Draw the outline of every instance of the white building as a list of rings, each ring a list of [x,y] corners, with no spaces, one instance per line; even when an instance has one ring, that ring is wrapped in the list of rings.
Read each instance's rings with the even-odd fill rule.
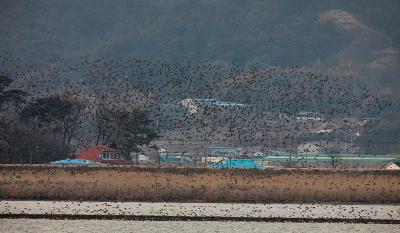
[[[383,168],[386,170],[400,170],[400,161],[395,161],[393,162],[392,162],[388,164]]]
[[[298,144],[298,153],[307,154],[318,154],[323,153],[323,148],[317,145],[309,143]]]
[[[139,154],[138,156],[138,160],[141,161],[148,161],[149,160],[149,156],[143,154]]]
[[[224,160],[228,160],[228,158],[226,157],[202,157],[202,163],[218,163]]]
[[[168,156],[168,151],[164,148],[160,148],[159,151],[160,156],[164,157]]]
[[[192,114],[194,114],[198,112],[198,105],[193,101],[195,100],[188,98],[190,99],[185,99],[181,101],[181,103],[186,109],[187,107],[188,112]]]

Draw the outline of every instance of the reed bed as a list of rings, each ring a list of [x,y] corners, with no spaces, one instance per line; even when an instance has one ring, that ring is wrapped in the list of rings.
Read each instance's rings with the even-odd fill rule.
[[[182,202],[249,202],[260,203],[283,202],[304,202],[323,203],[328,202],[349,203],[353,202],[362,203],[400,203],[400,172],[396,171],[314,170],[271,170],[221,169],[166,167],[66,167],[39,165],[34,166],[12,165],[0,165],[0,199],[59,200],[106,201],[142,201],[157,202],[161,201]]]

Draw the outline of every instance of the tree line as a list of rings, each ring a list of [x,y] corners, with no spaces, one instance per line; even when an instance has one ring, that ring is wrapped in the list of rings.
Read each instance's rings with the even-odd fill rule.
[[[3,73],[0,78],[0,163],[47,163],[58,159],[73,158],[79,148],[92,144],[102,144],[109,145],[119,150],[124,159],[131,159],[131,152],[139,152],[142,145],[147,145],[158,136],[158,130],[152,126],[148,111],[139,109],[126,109],[107,106],[103,103],[93,108],[88,101],[73,93],[66,91],[56,94],[36,98],[31,96],[25,91],[10,88],[13,81],[7,74]]]

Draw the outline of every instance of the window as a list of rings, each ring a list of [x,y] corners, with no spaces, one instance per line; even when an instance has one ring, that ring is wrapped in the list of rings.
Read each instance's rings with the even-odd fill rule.
[[[103,160],[118,160],[119,158],[118,154],[114,152],[103,152],[102,157]]]

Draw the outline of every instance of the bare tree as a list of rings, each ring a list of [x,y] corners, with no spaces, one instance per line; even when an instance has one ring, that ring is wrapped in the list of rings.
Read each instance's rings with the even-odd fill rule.
[[[100,105],[97,109],[95,115],[96,135],[96,145],[103,144],[109,144],[113,129],[112,118],[112,110],[108,108],[103,105]]]
[[[341,157],[336,153],[328,153],[328,157],[330,158],[330,162],[332,166],[333,169],[336,169],[337,167],[341,162]]]
[[[47,128],[51,132],[60,132],[63,136],[63,142],[65,151],[69,154],[69,150],[71,141],[76,135],[81,124],[80,119],[80,115],[83,109],[83,103],[75,98],[75,97],[68,94],[63,95],[58,95],[41,98],[33,102],[23,110],[21,115],[25,119],[35,119],[38,124],[39,128]]]

